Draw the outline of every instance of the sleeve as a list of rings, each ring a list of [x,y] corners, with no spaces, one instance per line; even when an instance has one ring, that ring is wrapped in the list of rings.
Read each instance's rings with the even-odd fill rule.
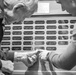
[[[49,61],[52,62],[52,63],[55,67],[63,69],[68,70],[72,69],[76,64],[76,44],[72,42],[71,42],[67,49],[64,53],[60,54],[56,54],[55,52],[50,53],[49,56]]]

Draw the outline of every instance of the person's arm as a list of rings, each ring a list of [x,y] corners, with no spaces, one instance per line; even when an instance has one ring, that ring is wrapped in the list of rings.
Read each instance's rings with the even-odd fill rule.
[[[72,69],[76,64],[76,26],[73,31],[72,39],[71,42],[66,49],[65,52],[64,52],[60,54],[55,53],[57,52],[52,52],[44,51],[40,53],[40,58],[44,61],[48,60],[50,64],[52,63],[55,67],[63,69],[68,70]]]
[[[23,57],[27,59],[28,57],[33,55],[37,53],[37,51],[32,51],[28,52],[14,52],[14,61],[23,61],[22,57],[23,59]]]
[[[71,42],[66,50],[66,51],[61,54],[57,54],[54,52],[50,53],[49,56],[49,61],[51,61],[55,67],[56,67],[69,70],[73,68],[76,64],[76,26],[74,26],[72,37],[72,38]]]
[[[57,54],[53,52],[49,54],[49,61],[52,62],[55,67],[64,69],[69,70],[73,68],[76,64],[76,43],[70,43],[70,44],[65,52],[61,54]]]
[[[19,61],[20,62],[21,61],[22,62],[28,67],[32,66],[36,61],[37,60],[37,56],[39,52],[36,50],[37,51],[24,52],[15,52],[14,57],[14,61]]]

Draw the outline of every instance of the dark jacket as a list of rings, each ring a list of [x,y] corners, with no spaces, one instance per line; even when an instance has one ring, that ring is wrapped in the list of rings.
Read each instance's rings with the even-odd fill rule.
[[[6,53],[0,50],[0,59],[5,60],[9,60],[13,61],[14,59],[14,53],[12,52],[6,52]],[[0,43],[1,43],[3,36],[3,28],[4,24],[2,24],[2,20],[4,19],[0,18]],[[1,60],[0,63],[0,70],[2,66]]]

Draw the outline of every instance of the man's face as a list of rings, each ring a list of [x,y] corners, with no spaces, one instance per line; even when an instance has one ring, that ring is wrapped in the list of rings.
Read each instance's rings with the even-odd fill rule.
[[[10,24],[16,22],[22,21],[26,18],[30,17],[37,9],[37,0],[4,0],[5,2],[4,1],[5,5],[4,3],[5,7],[4,5],[4,11],[5,15],[4,13],[5,17],[5,20],[6,24]]]
[[[76,16],[76,0],[57,0],[57,2],[61,4],[63,12],[65,10],[75,16]]]

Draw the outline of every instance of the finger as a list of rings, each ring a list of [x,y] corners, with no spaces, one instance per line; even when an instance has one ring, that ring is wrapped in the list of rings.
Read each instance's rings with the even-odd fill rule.
[[[33,63],[33,59],[30,57],[28,57],[29,61],[32,63]]]
[[[43,60],[43,56],[40,54],[39,56],[40,60]]]
[[[42,58],[42,54],[39,54],[39,58],[41,61]]]
[[[43,56],[43,52],[42,51],[39,55],[39,57],[42,57]]]
[[[30,57],[32,57],[32,59],[36,60],[38,58],[36,57],[38,56],[34,55]]]
[[[37,60],[37,55],[36,57],[32,57],[33,61],[34,64]]]

